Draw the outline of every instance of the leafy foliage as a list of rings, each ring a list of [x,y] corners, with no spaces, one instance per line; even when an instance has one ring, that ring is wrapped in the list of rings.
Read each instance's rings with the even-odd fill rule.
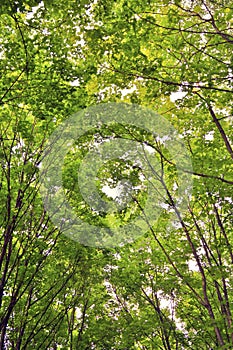
[[[130,0],[34,1],[19,0],[15,2],[2,1],[0,7],[0,68],[1,72],[0,139],[0,188],[1,282],[0,287],[1,349],[176,349],[231,349],[233,345],[232,315],[233,309],[232,266],[233,262],[232,211],[232,161],[233,157],[232,112],[232,48],[233,40],[232,23],[233,9],[230,1],[201,1],[164,0],[152,1]],[[113,131],[106,128],[97,131],[105,139],[112,137],[133,138],[149,142],[165,173],[159,178],[166,189],[166,202],[156,226],[147,221],[147,234],[130,244],[113,249],[94,249],[69,240],[54,227],[44,208],[40,197],[38,176],[42,153],[46,148],[46,141],[59,124],[73,113],[88,106],[108,101],[121,102],[137,103],[164,115],[175,128],[189,150],[194,170],[189,174],[194,182],[192,197],[189,201],[186,212],[181,214],[173,199],[175,194],[174,183],[178,179],[174,165],[163,145],[152,142],[151,135],[113,125]],[[68,153],[64,163],[63,181],[66,194],[78,214],[93,223],[105,225],[119,225],[142,210],[147,195],[144,183],[140,182],[141,169],[116,158],[99,170],[97,188],[104,199],[110,201],[101,189],[111,176],[115,186],[126,174],[132,184],[141,189],[136,192],[137,204],[133,202],[114,219],[96,214],[83,201],[77,185],[77,171],[81,161],[93,144],[95,129],[77,142],[76,148]],[[179,224],[170,223],[170,212],[175,213]]]

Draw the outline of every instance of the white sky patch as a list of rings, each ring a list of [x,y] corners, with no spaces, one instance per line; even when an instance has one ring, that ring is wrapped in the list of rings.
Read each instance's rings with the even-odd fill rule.
[[[119,181],[117,185],[118,186],[111,188],[113,187],[111,187],[107,185],[103,186],[101,189],[103,193],[104,193],[109,197],[110,197],[115,200],[116,198],[120,196],[123,190],[123,187],[121,183]]]
[[[176,305],[175,298],[175,294],[173,297],[164,294],[163,291],[158,291],[158,296],[161,306],[161,308],[165,308],[169,310],[170,313],[169,318],[175,322],[177,329],[183,331],[185,330],[185,326],[183,322],[174,314],[176,313],[175,310]]]
[[[32,7],[32,11],[27,13],[26,16],[27,19],[31,19],[33,18],[35,13],[36,13],[39,8],[44,7],[44,2],[42,1],[36,6]]]
[[[137,89],[135,85],[134,86],[130,88],[126,88],[121,90],[122,97],[120,98],[122,99],[127,95],[133,93]]]
[[[138,177],[141,182],[142,182],[146,179],[145,178],[144,174],[139,174],[139,177]]]
[[[130,88],[119,89],[117,85],[115,84],[111,84],[110,86],[106,86],[105,88],[98,91],[98,93],[101,101],[102,100],[106,97],[105,96],[106,92],[109,95],[113,93],[120,92],[121,94],[121,100],[123,100],[125,96],[126,96],[133,93],[133,92],[137,91],[137,89],[136,85],[134,85]],[[106,70],[110,66],[106,63],[105,63],[98,69],[98,73],[100,73]]]
[[[12,151],[14,152],[19,149],[23,148],[25,145],[24,140],[22,139],[20,139],[16,146],[12,147]]]
[[[231,197],[224,197],[224,199],[230,203],[233,203],[233,201]]]
[[[143,145],[144,149],[149,153],[151,154],[155,153],[155,152],[154,148],[148,145],[144,144]]]
[[[170,96],[170,98],[171,102],[175,102],[177,100],[181,99],[187,95],[187,92],[185,92],[180,90],[176,92],[172,92]]]
[[[188,264],[189,271],[198,272],[199,270],[198,266],[195,260],[190,260],[189,259]]]
[[[169,204],[163,202],[159,204],[161,205],[160,206],[164,209],[168,210],[170,206],[169,205]]]
[[[5,49],[3,49],[0,45],[0,51],[1,49],[0,54],[0,59],[3,59],[5,56]]]
[[[84,47],[86,44],[85,40],[83,38],[83,34],[78,35],[80,36],[80,40],[77,40],[76,43],[77,44],[81,46],[82,47]]]
[[[189,270],[189,271],[198,272],[199,270],[196,260],[193,258],[191,258],[191,259],[187,261],[188,266]],[[202,260],[202,256],[205,256],[205,249],[201,246],[197,249],[197,253],[200,259],[201,260]],[[201,221],[200,221],[198,223],[201,227]],[[199,243],[202,244],[202,242]]]
[[[115,265],[111,265],[107,264],[106,266],[105,264],[104,271],[109,272],[111,272],[113,270],[117,270],[119,267]]]
[[[142,189],[142,185],[134,186],[131,185],[131,181],[130,183],[129,181],[127,185],[127,180],[124,184],[122,181],[119,181],[115,187],[111,187],[108,185],[104,185],[101,189],[101,191],[114,200],[115,200],[119,203],[121,203],[123,198],[125,194],[129,193],[133,190],[140,190]],[[140,178],[141,181],[145,180],[143,176],[142,178]]]
[[[200,36],[201,40],[199,41],[203,44],[206,44],[207,43],[207,39],[205,34],[203,33],[201,33]]]
[[[175,229],[179,229],[182,228],[182,224],[178,221],[174,221],[173,220],[172,225]]]
[[[82,310],[80,309],[82,308],[76,307],[75,310],[76,317],[77,319],[81,319],[83,314]]]
[[[46,28],[42,30],[42,34],[45,35],[49,35],[50,33],[50,31]]]
[[[156,137],[156,141],[159,141],[160,143],[165,144],[165,140],[166,141],[171,139],[169,135],[166,135],[161,137],[159,136]]]
[[[214,138],[214,131],[211,131],[206,134],[205,133],[205,137],[204,135],[206,141],[212,141]]]
[[[201,220],[198,220],[197,222],[200,227],[203,228],[205,227],[205,222]]]
[[[80,82],[79,78],[75,79],[74,81],[70,82],[70,85],[73,86],[80,86]]]
[[[120,260],[121,259],[121,255],[119,253],[115,253],[112,255],[116,258],[114,259]]]

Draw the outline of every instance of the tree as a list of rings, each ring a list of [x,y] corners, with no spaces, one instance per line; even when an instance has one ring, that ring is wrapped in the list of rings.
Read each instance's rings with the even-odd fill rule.
[[[232,192],[232,110],[231,106],[232,86],[232,7],[230,2],[193,1],[189,3],[182,1],[100,1],[63,2],[54,1],[35,2],[19,1],[13,5],[4,1],[1,6],[1,109],[0,113],[1,159],[1,273],[1,349],[161,349],[231,349],[233,344],[232,315]],[[49,136],[68,116],[88,106],[110,101],[118,103],[123,102],[134,103],[150,108],[166,118],[175,127],[190,153],[194,170],[183,169],[185,174],[193,178],[193,191],[185,212],[179,212],[171,186],[176,178],[172,157],[162,145],[150,140],[151,135],[143,134],[139,137],[136,129],[123,130],[116,124],[110,132],[105,126],[101,130],[102,139],[117,137],[149,141],[165,172],[159,180],[166,192],[166,203],[157,225],[152,224],[150,217],[146,216],[147,233],[128,245],[108,249],[91,248],[72,241],[54,226],[43,205],[39,190],[39,169]],[[64,185],[68,199],[85,219],[95,223],[110,223],[84,207],[78,189],[74,188],[75,168],[93,141],[94,131],[80,139],[79,151],[67,154],[64,170]],[[103,167],[99,174],[99,191],[109,173],[116,182],[126,175],[138,186],[141,169],[113,160],[109,163],[108,174]],[[144,213],[144,201],[147,195],[143,194],[131,208]],[[168,227],[172,210],[179,224]],[[116,220],[123,221],[127,211]]]

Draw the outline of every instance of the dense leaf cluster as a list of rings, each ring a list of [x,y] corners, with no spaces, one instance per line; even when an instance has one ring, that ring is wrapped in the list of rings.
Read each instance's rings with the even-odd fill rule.
[[[0,3],[0,145],[0,234],[1,240],[0,263],[1,274],[0,293],[0,316],[1,320],[0,349],[99,349],[162,349],[166,350],[189,349],[233,349],[233,286],[232,274],[233,256],[232,215],[233,153],[232,114],[233,70],[233,6],[231,1],[187,0],[162,0],[152,1],[132,0],[30,1],[22,0],[11,2],[5,0]],[[138,138],[149,143],[161,164],[160,183],[166,191],[162,213],[156,225],[150,224],[150,217],[146,217],[147,233],[135,242],[115,249],[101,249],[86,247],[69,239],[53,225],[44,208],[39,192],[39,169],[49,136],[69,115],[88,106],[110,101],[117,102],[123,101],[148,107],[166,117],[177,130],[189,151],[194,166],[189,175],[193,180],[193,191],[185,212],[180,213],[175,201],[173,185],[178,183],[173,159],[162,145],[151,142],[150,135],[142,135],[136,130],[121,130],[119,124],[110,131],[106,128],[100,131],[103,138],[120,137]],[[146,198],[146,191],[140,181],[141,169],[115,159],[99,170],[98,191],[110,176],[116,183],[127,175],[131,183],[142,188],[136,193],[137,201],[132,203],[115,218],[97,215],[84,203],[77,187],[77,169],[85,153],[91,148],[94,133],[89,133],[79,140],[78,147],[67,155],[64,164],[63,179],[65,192],[78,214],[93,223],[104,225],[119,225],[143,209]],[[176,216],[176,222],[171,224],[171,212]],[[103,198],[110,200],[103,192]]]

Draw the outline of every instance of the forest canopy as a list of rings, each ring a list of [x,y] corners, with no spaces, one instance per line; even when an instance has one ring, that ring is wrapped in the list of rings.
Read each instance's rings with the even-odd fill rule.
[[[131,0],[74,0],[14,1],[2,0],[0,6],[0,162],[0,233],[1,239],[0,262],[1,273],[0,294],[0,349],[51,349],[95,349],[102,350],[159,349],[168,350],[195,349],[233,349],[233,269],[233,200],[232,196],[233,172],[232,94],[233,90],[233,3],[229,0],[159,0],[153,1]],[[54,223],[41,192],[41,165],[50,151],[48,142],[73,114],[86,115],[93,110],[93,129],[83,133],[66,155],[61,166],[64,195],[78,217],[96,227],[97,231],[107,227],[110,235],[112,229],[121,227],[139,215],[145,216],[145,222],[136,238],[125,229],[126,241],[110,246],[88,244],[88,232],[83,231],[83,239],[73,239]],[[130,152],[132,140],[145,145],[150,154],[149,180],[135,158],[104,158],[105,164],[99,167],[94,183],[98,194],[110,207],[116,205],[116,197],[110,194],[121,183],[121,200],[117,213],[107,215],[101,211],[95,211],[82,195],[94,194],[87,186],[80,190],[79,179],[85,180],[89,166],[84,174],[78,178],[79,169],[94,146],[104,143],[118,142],[114,150],[121,148],[121,140],[127,140]],[[165,121],[177,132],[176,139],[186,150],[191,166],[178,170],[177,161],[183,151],[174,153],[166,148],[166,139],[156,138],[152,131],[141,127],[154,115],[158,116],[162,133]],[[163,196],[158,221],[153,221],[154,207],[145,213],[146,202],[152,193],[147,190],[149,182]],[[151,112],[135,114],[135,125],[131,126],[132,115],[124,125],[119,111],[131,110],[132,106]],[[111,105],[114,119],[111,125],[99,125],[97,121],[103,110]],[[186,189],[185,204],[180,211],[178,188]],[[52,179],[57,176],[56,168],[50,174]],[[190,191],[184,179],[188,179],[192,187]],[[55,159],[49,157],[50,164],[56,164]],[[93,176],[90,165],[89,179]],[[53,203],[56,212],[57,203]]]

